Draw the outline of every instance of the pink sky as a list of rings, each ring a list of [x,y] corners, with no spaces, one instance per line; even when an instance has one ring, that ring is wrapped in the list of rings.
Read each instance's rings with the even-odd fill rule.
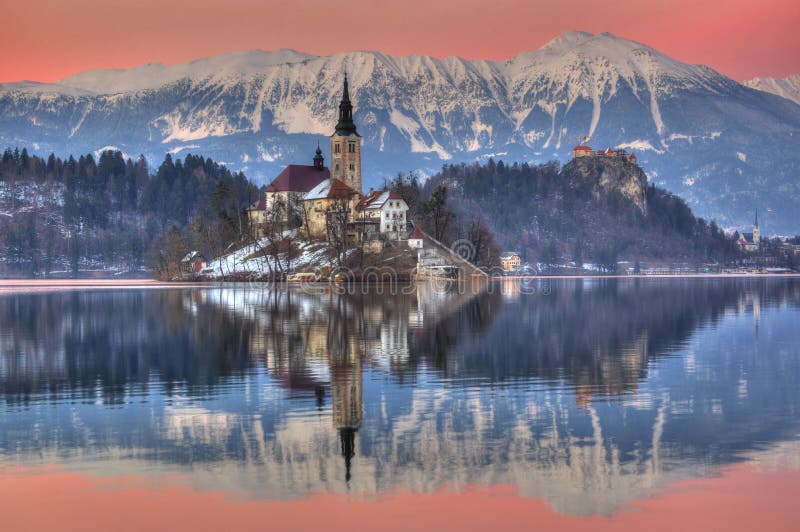
[[[378,50],[391,55],[425,54],[440,57],[456,55],[468,58],[505,59],[522,51],[535,49],[566,30],[579,29],[595,33],[605,31],[647,44],[684,62],[706,64],[735,79],[763,76],[783,77],[800,71],[800,2],[796,0],[489,0],[373,0],[349,3],[312,0],[30,0],[3,5],[3,29],[0,33],[0,82],[23,80],[50,81],[91,68],[127,68],[149,62],[175,63],[237,50],[291,48],[320,55],[353,50]]]

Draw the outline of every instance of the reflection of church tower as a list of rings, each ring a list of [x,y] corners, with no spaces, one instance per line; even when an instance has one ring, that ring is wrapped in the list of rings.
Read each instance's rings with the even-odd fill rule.
[[[332,369],[332,398],[333,420],[334,425],[339,431],[342,455],[345,459],[346,475],[345,479],[349,482],[351,475],[351,460],[355,453],[355,434],[360,426],[362,419],[363,406],[362,389],[363,376],[359,357],[354,357],[357,359],[351,364],[335,365]]]
[[[757,292],[754,296],[752,306],[753,312],[753,316],[755,327],[756,332],[758,332],[760,321],[761,312],[760,303],[760,296]],[[755,238],[755,232],[754,234],[754,240]]]
[[[351,475],[351,461],[355,453],[355,435],[361,424],[363,408],[362,389],[363,380],[362,369],[362,350],[356,345],[351,345],[349,335],[352,325],[352,317],[348,317],[343,300],[339,299],[337,312],[332,312],[329,318],[327,343],[330,364],[333,423],[339,433],[341,444],[341,453],[345,460],[346,474],[345,479],[349,482]]]
[[[361,136],[357,133],[353,118],[353,107],[350,100],[347,75],[345,73],[342,98],[339,107],[339,119],[334,133],[330,136],[331,148],[331,176],[342,181],[360,193],[362,192],[361,158]]]

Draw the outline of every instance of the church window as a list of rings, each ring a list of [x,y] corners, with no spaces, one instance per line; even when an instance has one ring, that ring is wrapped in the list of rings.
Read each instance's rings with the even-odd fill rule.
[[[354,171],[354,164],[350,163],[349,165],[349,169],[350,171]]]
[[[340,142],[339,144],[338,142],[334,144],[334,153],[341,153],[341,149]]]
[[[355,149],[356,147],[355,142],[349,142],[348,145],[348,152],[351,153],[355,153],[356,149]]]
[[[339,169],[339,165],[337,162],[335,166],[335,171],[337,171],[338,173]]]

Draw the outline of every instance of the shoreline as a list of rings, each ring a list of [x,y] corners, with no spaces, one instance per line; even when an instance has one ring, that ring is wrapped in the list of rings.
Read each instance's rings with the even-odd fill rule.
[[[195,281],[162,281],[151,279],[104,280],[100,279],[30,279],[26,280],[14,279],[0,279],[0,294],[21,290],[30,291],[50,289],[152,289],[175,288],[194,288],[206,286],[230,284],[244,284],[248,281],[201,280]],[[800,273],[769,273],[765,274],[747,273],[735,273],[719,274],[704,273],[700,274],[604,275],[549,275],[527,276],[497,276],[488,278],[480,282],[528,281],[535,280],[619,279],[713,279],[717,278],[732,279],[740,278],[745,279],[800,278]],[[322,286],[331,283],[327,281],[309,283],[273,283],[265,281],[252,283],[260,286],[274,284],[305,286]],[[351,284],[373,284],[396,283],[398,280],[377,282],[355,282]],[[470,278],[459,281],[449,280],[462,283],[476,282]],[[412,279],[409,283],[417,283]],[[422,280],[422,282],[437,280]]]

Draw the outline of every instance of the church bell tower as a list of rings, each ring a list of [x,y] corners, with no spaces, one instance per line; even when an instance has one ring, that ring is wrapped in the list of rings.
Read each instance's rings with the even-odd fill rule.
[[[350,100],[347,75],[345,74],[342,97],[339,107],[339,119],[334,133],[330,136],[331,148],[331,176],[342,181],[358,192],[362,193],[361,156],[361,136],[357,133],[353,118],[353,107]]]
[[[753,235],[752,239],[753,243],[754,244],[758,245],[760,240],[760,230],[758,218],[758,212],[756,209],[756,212],[753,230]]]

